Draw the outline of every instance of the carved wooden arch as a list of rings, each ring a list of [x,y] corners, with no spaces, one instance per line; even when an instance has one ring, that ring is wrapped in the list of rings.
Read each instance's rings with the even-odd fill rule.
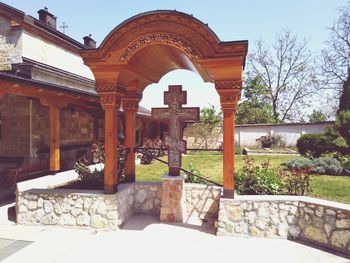
[[[88,49],[80,51],[85,63],[94,73],[97,85],[113,85],[117,84],[129,90],[128,83],[138,80],[138,86],[136,90],[142,91],[147,85],[158,82],[164,74],[175,69],[187,69],[199,73],[203,80],[211,82],[230,79],[241,80],[248,44],[247,41],[236,41],[222,42],[208,26],[191,15],[176,11],[164,10],[157,10],[137,15],[123,22],[112,30],[97,49]],[[159,52],[165,58],[156,64],[152,64],[153,68],[158,68],[157,72],[146,67],[154,60]],[[118,76],[112,77],[115,71]],[[106,73],[110,79],[106,80]]]

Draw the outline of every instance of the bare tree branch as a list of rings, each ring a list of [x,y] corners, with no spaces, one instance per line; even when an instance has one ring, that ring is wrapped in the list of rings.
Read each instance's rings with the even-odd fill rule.
[[[281,121],[292,120],[300,116],[293,116],[292,112],[297,112],[293,109],[303,104],[316,90],[314,70],[311,66],[312,53],[308,50],[306,40],[299,41],[296,35],[293,35],[290,31],[286,30],[278,35],[272,48],[269,50],[260,39],[256,44],[256,51],[249,55],[248,60],[248,68],[251,76],[259,77],[264,85],[268,95],[267,99],[272,105],[275,121]]]

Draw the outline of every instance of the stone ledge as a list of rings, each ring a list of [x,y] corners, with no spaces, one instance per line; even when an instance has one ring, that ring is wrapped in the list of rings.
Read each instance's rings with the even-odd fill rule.
[[[184,182],[185,178],[185,177],[181,175],[179,176],[175,176],[165,175],[160,178],[163,180],[183,180]]]
[[[333,208],[336,208],[349,211],[350,213],[350,205],[348,204],[325,200],[311,197],[304,196],[300,196],[272,195],[236,195],[234,199],[225,198],[221,198],[221,200],[226,201],[224,200],[233,201],[288,201],[286,202],[291,201],[293,202],[298,201],[307,203],[320,205]]]

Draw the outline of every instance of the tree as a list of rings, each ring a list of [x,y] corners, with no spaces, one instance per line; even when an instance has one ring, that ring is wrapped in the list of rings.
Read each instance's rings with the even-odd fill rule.
[[[239,104],[236,114],[236,124],[251,124],[274,123],[276,119],[274,119],[271,105],[268,102],[264,101],[264,89],[262,88],[261,81],[257,76],[256,78],[247,80],[247,84],[244,88],[244,96],[246,100]]]
[[[321,52],[321,70],[320,74],[323,78],[323,84],[324,88],[334,90],[335,90],[338,99],[346,87],[345,83],[348,81],[349,83],[350,65],[350,4],[347,6],[345,6],[339,9],[339,18],[335,21],[331,27],[329,27],[330,33],[329,40],[326,42],[328,47]]]
[[[203,147],[208,150],[209,141],[214,141],[215,145],[218,142],[222,129],[220,125],[222,120],[222,112],[216,110],[214,106],[206,107],[201,109],[200,116],[200,122],[192,124],[186,128],[185,133],[185,137],[194,137],[194,143],[197,149]]]
[[[309,122],[320,122],[325,121],[327,120],[327,116],[321,111],[317,110],[313,110],[313,111],[309,116]]]
[[[347,151],[350,155],[350,1],[349,4],[339,9],[339,16],[338,18],[329,29],[330,31],[330,36],[327,42],[328,47],[322,51],[322,61],[321,72],[324,77],[324,83],[328,89],[336,90],[339,100],[339,107],[337,113],[334,129],[345,139],[347,146]]]
[[[307,40],[299,41],[296,35],[294,35],[289,31],[284,31],[278,34],[274,43],[272,49],[268,49],[261,40],[256,42],[256,49],[252,54],[248,56],[249,65],[249,74],[251,78],[259,77],[261,81],[264,92],[264,100],[270,103],[272,107],[273,115],[275,122],[298,119],[302,109],[315,92],[315,87],[316,80],[312,66],[312,53],[307,49]]]
[[[222,115],[221,111],[217,111],[214,106],[209,106],[211,107],[205,107],[201,109],[200,114],[200,121],[203,123],[212,123],[217,124],[221,122],[222,120]]]

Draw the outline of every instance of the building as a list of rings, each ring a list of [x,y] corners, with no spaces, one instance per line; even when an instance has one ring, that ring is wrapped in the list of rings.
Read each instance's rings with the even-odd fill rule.
[[[79,53],[81,49],[96,47],[96,42],[89,36],[84,37],[84,43],[79,42],[57,30],[56,25],[56,17],[45,8],[38,11],[39,19],[32,17],[19,10],[0,2],[0,168],[1,174],[6,174],[9,168],[21,166],[29,166],[31,170],[49,170],[54,171],[71,168],[77,154],[90,146],[93,141],[102,140],[104,136],[104,117],[97,94],[94,88],[94,76],[88,67],[84,65]],[[155,133],[150,117],[150,111],[140,106],[137,114],[136,143],[141,146],[143,140],[150,133]],[[118,135],[122,141],[124,134],[123,113],[121,109]],[[55,159],[50,157],[56,155]]]

